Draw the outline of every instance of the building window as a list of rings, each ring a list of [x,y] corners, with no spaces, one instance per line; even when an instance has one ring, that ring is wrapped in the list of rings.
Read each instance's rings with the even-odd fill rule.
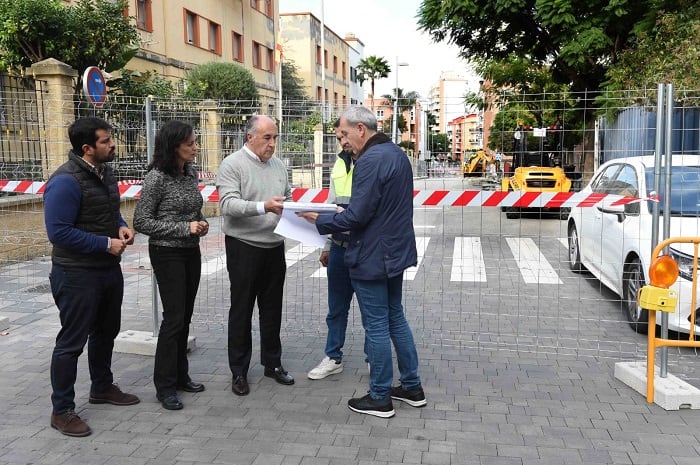
[[[377,119],[383,119],[384,117],[384,110],[382,109],[377,109],[376,112]]]
[[[252,8],[262,13],[271,18],[274,16],[273,4],[273,0],[251,0],[250,4]]]
[[[346,63],[344,60],[342,63],[341,74],[342,72],[342,78],[343,80],[347,80],[347,74]]]
[[[136,5],[136,23],[138,28],[144,30],[148,32],[153,32],[152,18],[151,7],[151,0],[137,0]]]
[[[333,59],[333,73],[336,74],[338,73],[338,60],[337,56],[334,56]]]
[[[328,52],[327,50],[324,50],[323,54],[324,58],[324,65],[327,70],[329,67]]]
[[[184,9],[185,17],[185,39],[187,43],[192,45],[199,46],[199,17],[194,13]]]
[[[220,55],[222,51],[221,46],[221,27],[219,24],[209,21],[209,50],[216,53]]]
[[[316,63],[320,64],[322,62],[321,53],[321,48],[318,44],[316,47]]]
[[[334,105],[336,105],[336,107],[339,103],[339,97],[337,92],[334,92]]]
[[[253,67],[266,71],[270,72],[274,72],[274,51],[271,49],[257,42],[253,42]]]
[[[240,62],[244,62],[243,43],[243,36],[235,32],[232,32],[232,52],[234,60]]]

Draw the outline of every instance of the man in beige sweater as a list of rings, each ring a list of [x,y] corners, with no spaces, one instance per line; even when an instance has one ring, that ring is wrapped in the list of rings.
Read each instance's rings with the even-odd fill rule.
[[[237,395],[247,395],[250,391],[247,379],[252,350],[251,319],[256,299],[259,308],[261,360],[265,375],[284,385],[294,384],[294,379],[282,368],[280,332],[284,282],[286,270],[284,238],[274,232],[283,208],[283,203],[291,194],[286,167],[274,154],[277,136],[276,124],[270,117],[255,115],[248,119],[246,126],[246,142],[243,148],[222,160],[216,181],[221,212],[224,219],[223,228],[230,285],[230,305],[228,329],[228,351],[229,365],[233,376],[232,391]]]

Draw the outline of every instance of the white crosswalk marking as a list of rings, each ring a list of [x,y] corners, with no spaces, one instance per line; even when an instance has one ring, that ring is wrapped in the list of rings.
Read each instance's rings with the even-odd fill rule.
[[[203,263],[202,264],[201,274],[204,276],[214,274],[221,270],[226,268],[226,254],[221,255],[213,258]]]
[[[533,240],[529,238],[505,238],[508,244],[518,265],[521,274],[525,282],[529,284],[560,284],[562,283],[554,269],[543,255]]]
[[[300,243],[286,251],[285,257],[287,268],[290,268],[298,262],[302,260],[307,256],[315,251],[319,250],[319,248],[314,246],[307,246]]]
[[[404,271],[404,280],[410,281],[415,279],[417,273],[420,266],[425,255],[426,250],[430,241],[430,237],[416,237],[417,259],[417,265],[413,267],[410,267]]]
[[[430,241],[430,237],[416,237],[417,259],[417,266],[413,267],[410,267],[404,271],[404,280],[414,280],[421,264],[427,248]],[[327,278],[327,272],[325,267],[322,266],[312,274],[312,278]]]
[[[505,238],[524,281],[529,284],[562,284],[556,271],[542,253],[533,239],[529,238]],[[480,237],[456,237],[452,257],[450,281],[455,282],[487,282],[486,265],[482,248],[482,241]],[[285,257],[288,269],[313,254],[313,260],[317,263],[320,248],[299,243],[286,251]],[[427,236],[416,236],[417,266],[406,269],[404,273],[404,281],[414,281],[423,264],[431,238]],[[226,269],[226,255],[214,256],[202,264],[202,276],[212,275]],[[312,273],[311,278],[327,279],[326,267],[320,266]],[[567,238],[556,238],[563,247],[568,248]]]
[[[469,282],[486,282],[486,268],[484,263],[480,237],[456,237],[453,252],[453,257],[450,281]]]

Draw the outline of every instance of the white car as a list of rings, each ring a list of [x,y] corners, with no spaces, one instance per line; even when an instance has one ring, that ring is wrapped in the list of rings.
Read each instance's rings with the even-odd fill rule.
[[[607,287],[621,297],[623,307],[631,327],[639,333],[647,333],[648,312],[637,305],[637,290],[649,282],[649,266],[651,262],[652,213],[655,197],[660,210],[658,241],[663,240],[663,215],[670,214],[670,237],[700,237],[700,155],[673,155],[672,160],[671,179],[670,212],[664,212],[664,169],[661,169],[661,194],[657,196],[654,190],[655,169],[653,155],[615,159],[602,165],[582,192],[607,194],[596,206],[572,208],[567,221],[570,268],[577,272],[587,269]],[[669,313],[669,330],[688,333],[690,329],[693,251],[693,244],[674,243],[669,247],[671,255],[679,264],[679,277],[672,288],[678,292],[678,307],[674,313]],[[638,197],[646,200],[617,207],[608,195],[626,195]],[[696,311],[695,333],[700,334],[698,323],[700,312],[699,307]],[[696,304],[700,304],[700,290]]]

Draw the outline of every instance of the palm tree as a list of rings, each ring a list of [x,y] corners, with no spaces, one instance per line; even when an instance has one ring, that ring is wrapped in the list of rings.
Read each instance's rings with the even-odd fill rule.
[[[371,104],[372,110],[374,113],[374,103],[375,83],[376,79],[387,78],[391,70],[388,62],[385,58],[372,55],[361,60],[358,65],[358,79],[361,84],[366,80],[370,80],[371,92]]]
[[[404,95],[404,90],[401,88],[394,89],[397,100],[397,106],[399,113],[402,113],[413,108],[420,97],[419,93],[415,91],[407,91]],[[381,97],[388,100],[393,107],[394,96],[389,94],[385,94]]]

